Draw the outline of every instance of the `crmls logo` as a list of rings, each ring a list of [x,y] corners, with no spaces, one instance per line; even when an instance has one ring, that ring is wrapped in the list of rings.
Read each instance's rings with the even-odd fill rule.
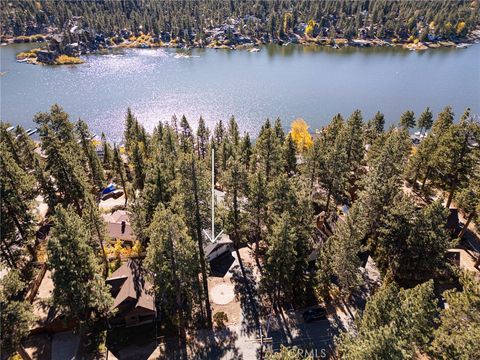
[[[326,359],[328,355],[326,349],[306,349],[296,348],[296,352],[302,357],[309,357],[309,356],[314,359]]]

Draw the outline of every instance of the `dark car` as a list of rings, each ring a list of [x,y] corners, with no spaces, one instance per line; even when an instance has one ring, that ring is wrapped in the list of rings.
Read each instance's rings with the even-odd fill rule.
[[[123,191],[119,190],[115,190],[115,191],[110,192],[102,196],[101,199],[103,201],[113,198],[113,199],[117,199],[123,195]]]
[[[303,318],[306,323],[309,323],[316,320],[325,320],[327,319],[326,315],[327,313],[325,308],[321,307],[317,308],[314,308],[307,310],[303,313]]]

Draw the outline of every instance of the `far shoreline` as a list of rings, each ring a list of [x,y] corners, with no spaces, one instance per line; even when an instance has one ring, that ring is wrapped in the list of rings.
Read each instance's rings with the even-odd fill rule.
[[[33,49],[17,54],[17,61],[37,65],[74,65],[86,63],[80,56],[95,54],[100,54],[120,49],[168,49],[191,50],[195,49],[236,50],[242,50],[250,52],[256,52],[261,51],[262,47],[270,45],[281,47],[293,45],[302,47],[334,49],[357,48],[399,48],[410,51],[423,51],[434,49],[456,48],[461,49],[470,47],[476,44],[480,43],[480,30],[476,30],[467,38],[456,41],[443,41],[415,42],[373,39],[356,39],[348,40],[344,38],[333,39],[325,38],[297,38],[298,41],[284,41],[280,39],[276,39],[268,42],[257,41],[245,44],[235,44],[231,45],[210,43],[206,45],[197,43],[190,44],[172,42],[151,42],[125,41],[118,44],[112,44],[108,46],[96,49],[90,49],[75,55],[59,53],[56,58],[63,57],[67,61],[54,61],[47,62],[38,59],[36,52],[45,50],[48,46],[48,40],[40,41],[21,41],[17,40],[19,37],[9,39],[9,41],[0,45],[5,46],[15,44],[19,45],[28,44],[39,44],[39,48]],[[48,39],[45,35],[44,39]]]

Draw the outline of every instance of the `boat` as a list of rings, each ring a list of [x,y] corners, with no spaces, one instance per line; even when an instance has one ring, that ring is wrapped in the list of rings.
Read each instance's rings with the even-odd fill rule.
[[[28,129],[26,132],[27,135],[30,136],[38,132],[38,128],[34,128],[36,129]]]
[[[258,48],[251,48],[253,49],[249,49],[248,51],[253,53],[254,52],[258,52],[261,50]]]
[[[457,45],[456,44],[456,48],[463,49],[463,48],[467,48],[471,46],[471,44],[466,43],[462,43]]]
[[[7,132],[11,132],[14,128],[15,127],[11,126],[6,129]]]
[[[17,62],[19,62],[23,63],[28,61],[28,58],[23,58],[25,59],[17,59]]]

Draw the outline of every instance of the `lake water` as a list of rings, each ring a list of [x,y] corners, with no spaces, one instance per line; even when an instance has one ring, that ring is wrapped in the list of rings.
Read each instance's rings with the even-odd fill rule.
[[[88,55],[85,64],[74,66],[36,66],[15,62],[15,54],[31,44],[0,46],[1,70],[1,120],[29,128],[33,126],[32,118],[35,113],[48,110],[53,103],[58,103],[75,119],[82,117],[98,135],[103,130],[111,140],[121,139],[126,108],[130,106],[140,121],[151,131],[159,120],[166,121],[175,113],[179,118],[184,113],[194,128],[201,114],[211,128],[219,119],[226,120],[234,114],[241,129],[256,134],[265,118],[281,118],[286,129],[296,117],[303,117],[314,129],[325,125],[334,114],[339,112],[346,116],[357,108],[362,110],[366,120],[379,110],[385,113],[388,125],[397,122],[401,113],[411,108],[417,115],[428,105],[436,115],[445,105],[451,105],[459,116],[467,106],[480,113],[480,44],[464,49],[439,49],[417,52],[394,48],[342,49],[266,46],[259,52],[200,49],[185,51],[173,49],[135,49],[120,51],[106,55]]]

